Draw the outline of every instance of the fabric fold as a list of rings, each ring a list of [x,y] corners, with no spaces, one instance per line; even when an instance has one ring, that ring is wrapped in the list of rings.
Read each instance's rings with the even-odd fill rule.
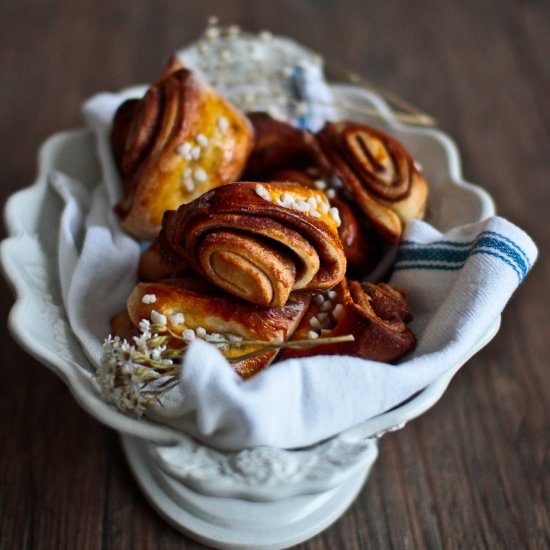
[[[457,366],[489,331],[520,282],[517,275],[523,264],[527,273],[537,257],[536,245],[524,232],[502,218],[494,217],[482,222],[464,226],[442,234],[425,222],[413,222],[408,225],[390,284],[405,290],[415,318],[411,326],[420,340],[417,349],[396,366],[344,356],[319,356],[306,359],[294,359],[275,364],[257,376],[245,382],[239,380],[222,356],[205,343],[197,342],[190,347],[183,361],[180,388],[187,402],[179,417],[176,408],[157,408],[154,416],[204,441],[224,449],[237,449],[262,445],[291,448],[309,445],[345,430],[394,407]],[[444,252],[457,249],[470,251],[463,262]],[[408,250],[424,251],[413,264]],[[492,235],[494,242],[482,241],[487,234]],[[423,259],[426,254],[432,258],[428,261]]]
[[[511,296],[536,259],[536,246],[523,231],[502,218],[494,217],[478,223],[462,226],[443,234],[425,222],[413,221],[407,226],[390,281],[391,285],[405,291],[414,319],[410,326],[418,339],[418,348],[397,365],[368,361],[346,356],[321,356],[291,359],[274,364],[252,378],[243,381],[215,347],[201,340],[193,343],[184,357],[179,387],[151,412],[151,418],[187,433],[215,447],[232,450],[262,445],[290,448],[309,445],[343,431],[392,408],[435,381],[466,358],[492,327]],[[140,245],[118,228],[105,187],[100,184],[89,198],[77,182],[59,174],[52,178],[52,185],[65,203],[59,235],[59,267],[66,310],[72,327],[87,354],[97,366],[100,359],[102,342],[108,333],[110,317],[123,310],[135,282]]]

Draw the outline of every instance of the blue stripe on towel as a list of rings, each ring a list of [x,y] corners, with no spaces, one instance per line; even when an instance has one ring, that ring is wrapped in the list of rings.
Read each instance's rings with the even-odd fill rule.
[[[483,233],[493,235],[502,239],[511,245],[515,249],[519,252],[524,260],[527,267],[527,272],[531,267],[531,263],[525,251],[516,243],[509,238],[503,235],[493,231],[487,231]]]
[[[460,270],[463,266],[463,264],[449,265],[429,263],[430,264],[413,264],[405,263],[394,266],[394,271],[402,270],[415,269],[439,270],[448,271],[455,271]]]
[[[519,283],[525,277],[526,273],[520,272],[516,265],[504,256],[496,252],[489,250],[474,250],[471,255],[479,254],[483,254],[492,256],[501,259],[505,263],[509,265],[516,273]]]
[[[461,269],[470,256],[482,254],[498,258],[512,268],[516,273],[520,281],[525,277],[531,265],[527,256],[521,247],[509,238],[494,231],[486,231],[479,234],[476,239],[467,242],[445,241],[437,241],[429,244],[410,241],[402,241],[395,266],[395,270],[414,269],[427,269],[456,270]]]

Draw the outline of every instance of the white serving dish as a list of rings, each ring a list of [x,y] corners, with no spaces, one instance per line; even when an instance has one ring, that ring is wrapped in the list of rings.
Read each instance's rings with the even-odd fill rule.
[[[23,348],[63,379],[81,406],[95,418],[122,434],[125,451],[138,481],[153,504],[166,519],[195,538],[219,548],[281,548],[309,538],[335,520],[355,497],[377,455],[377,438],[387,432],[399,429],[437,402],[458,369],[497,333],[500,318],[486,334],[480,335],[478,345],[466,355],[457,358],[448,373],[401,405],[328,440],[305,449],[289,450],[261,447],[233,453],[216,451],[194,441],[190,437],[148,420],[125,416],[100,399],[92,380],[93,368],[84,355],[67,321],[62,304],[56,266],[56,240],[62,203],[48,187],[47,177],[51,169],[64,172],[93,187],[100,178],[93,137],[88,129],[56,133],[40,149],[38,177],[33,185],[12,195],[6,204],[5,215],[9,236],[1,245],[2,266],[16,293],[16,301],[9,317],[9,330]],[[429,221],[441,230],[480,220],[494,214],[494,204],[486,192],[462,179],[459,156],[456,147],[449,137],[437,130],[402,126],[394,120],[386,103],[376,94],[352,86],[333,85],[335,96],[379,111],[386,119],[368,119],[355,113],[349,115],[389,130],[401,140],[421,164],[431,187]],[[256,518],[245,522],[238,518]]]

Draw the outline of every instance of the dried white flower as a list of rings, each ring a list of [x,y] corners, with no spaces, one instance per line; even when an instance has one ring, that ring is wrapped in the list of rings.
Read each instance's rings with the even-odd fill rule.
[[[240,31],[240,27],[237,25],[230,25],[227,30],[227,32],[228,36],[233,37],[235,37],[239,35],[241,30]]]
[[[118,337],[112,338],[109,334],[102,347],[102,361],[96,373],[96,381],[105,399],[113,404],[123,412],[140,416],[150,404],[153,395],[158,395],[159,391],[149,385],[151,374],[142,372],[150,370],[143,366],[143,362],[148,359],[136,347]],[[160,346],[152,350],[152,355],[155,355],[158,366],[169,366],[171,361],[162,358],[162,353],[166,350],[165,346]],[[136,339],[143,343],[143,337],[149,332],[146,324],[141,325],[147,330]],[[156,373],[153,378],[159,381],[167,376]]]
[[[273,37],[272,33],[270,31],[264,30],[259,33],[259,37],[261,40],[266,42],[271,41],[271,40]]]
[[[212,26],[206,30],[206,38],[210,40],[216,40],[220,35],[220,30],[218,27]]]
[[[140,331],[141,332],[145,332],[150,330],[150,321],[147,319],[144,318],[139,321],[138,327]]]
[[[155,348],[151,351],[151,358],[155,361],[160,361],[162,358],[162,353],[166,350],[166,346],[165,345],[163,346],[159,346]]]
[[[140,334],[134,338],[134,343],[109,335],[103,343],[101,362],[96,372],[95,380],[99,389],[105,400],[111,403],[124,413],[140,416],[151,406],[161,401],[164,396],[178,385],[182,357],[188,344],[197,337],[205,339],[223,351],[232,346],[256,346],[255,350],[229,359],[233,364],[262,353],[269,349],[290,347],[303,349],[316,344],[320,333],[312,330],[308,334],[311,340],[315,339],[316,343],[304,340],[291,342],[269,342],[257,340],[248,340],[234,334],[209,333],[203,326],[194,330],[187,327],[180,336],[165,325],[166,317],[153,310],[151,317],[156,317],[152,322],[143,318],[139,323]],[[354,340],[352,335],[328,338],[324,343]]]

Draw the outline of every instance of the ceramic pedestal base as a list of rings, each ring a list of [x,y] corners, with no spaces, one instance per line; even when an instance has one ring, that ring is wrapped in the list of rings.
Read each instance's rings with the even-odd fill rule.
[[[376,458],[375,452],[371,461],[358,473],[337,487],[321,493],[302,495],[270,502],[256,502],[242,499],[206,496],[191,490],[181,482],[163,473],[151,458],[144,440],[123,435],[121,439],[126,456],[135,477],[153,507],[173,526],[192,538],[212,547],[222,549],[247,549],[262,550],[286,548],[313,537],[339,518],[350,505],[361,489]]]

